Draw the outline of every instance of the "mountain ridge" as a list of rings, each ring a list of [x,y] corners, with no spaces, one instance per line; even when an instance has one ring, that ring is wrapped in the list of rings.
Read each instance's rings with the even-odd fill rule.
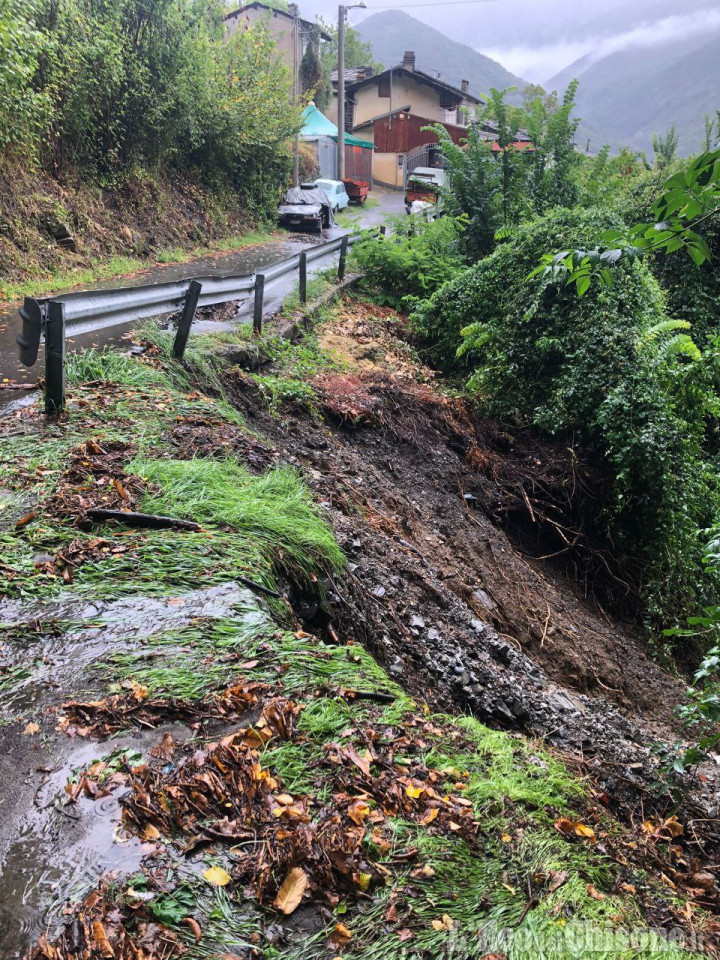
[[[463,79],[470,81],[470,94],[480,98],[492,88],[518,87],[517,92],[509,98],[513,102],[519,102],[521,90],[527,85],[527,81],[513,74],[495,60],[447,36],[435,28],[401,11],[383,11],[372,15],[361,22],[356,28],[362,39],[371,44],[374,58],[388,68],[402,62],[404,50],[414,50],[418,69],[428,73],[439,72],[441,80],[459,88]]]

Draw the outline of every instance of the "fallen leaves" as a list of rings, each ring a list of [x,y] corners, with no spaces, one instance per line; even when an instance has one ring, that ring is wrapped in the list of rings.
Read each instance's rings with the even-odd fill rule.
[[[38,515],[38,511],[31,511],[15,522],[15,529],[20,530],[34,520]]]
[[[342,923],[337,923],[334,928],[330,936],[331,943],[338,949],[342,949],[348,945],[352,938],[352,934],[348,927]]]
[[[99,701],[70,701],[62,705],[64,713],[56,728],[70,736],[93,737],[107,737],[130,726],[150,728],[172,720],[187,722],[211,718],[231,720],[239,718],[257,703],[259,693],[268,690],[267,685],[240,679],[232,686],[213,694],[198,702],[167,697],[150,698],[148,688],[131,681],[126,682],[128,693],[114,695]],[[172,738],[167,735],[155,749],[167,760],[172,758]],[[264,743],[272,734],[268,732],[267,719],[263,719],[264,729],[256,729],[257,743]]]
[[[210,885],[218,887],[223,887],[227,885],[231,882],[232,878],[226,870],[218,866],[214,866],[207,869],[203,872],[203,877]]]
[[[292,913],[300,903],[309,883],[309,878],[303,869],[299,867],[293,867],[288,872],[280,888],[274,901],[273,906],[287,916]]]
[[[592,827],[584,823],[571,820],[565,817],[560,817],[554,824],[556,830],[563,835],[568,837],[575,836],[588,840],[593,844],[597,839],[595,831]]]
[[[28,722],[23,731],[23,735],[32,736],[38,734],[41,728],[36,722]]]
[[[102,885],[98,890],[94,890],[76,907],[73,922],[62,929],[57,939],[51,944],[45,936],[40,936],[37,944],[28,954],[29,960],[86,960],[91,957],[95,960],[169,960],[184,953],[185,949],[174,932],[162,924],[134,917],[131,924],[127,924],[127,917],[117,908],[114,895]],[[197,931],[192,923],[186,922],[197,938]]]
[[[454,921],[448,914],[444,914],[441,919],[432,919],[432,925],[433,929],[439,932],[444,931],[450,932],[454,927]]]
[[[55,491],[45,506],[45,511],[51,516],[72,520],[83,528],[88,528],[92,525],[88,519],[88,511],[95,508],[116,509],[134,508],[142,495],[150,486],[140,477],[125,473],[124,466],[134,452],[132,445],[123,441],[102,440],[102,444],[90,438],[72,452],[70,462],[60,477]]]
[[[202,930],[198,922],[193,917],[186,917],[183,921],[188,927],[192,933],[197,944],[202,938]]]

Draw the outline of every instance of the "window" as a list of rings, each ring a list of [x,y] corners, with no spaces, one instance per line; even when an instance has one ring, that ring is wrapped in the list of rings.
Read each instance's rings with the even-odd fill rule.
[[[389,73],[381,75],[378,79],[378,97],[389,98],[391,94],[390,76]]]

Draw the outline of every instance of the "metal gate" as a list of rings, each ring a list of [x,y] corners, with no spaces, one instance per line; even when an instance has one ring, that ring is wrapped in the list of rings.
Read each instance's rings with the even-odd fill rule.
[[[431,167],[446,168],[446,164],[440,146],[436,143],[430,143],[412,149],[405,154],[404,173],[404,178],[403,182],[406,183],[407,178],[412,171],[419,167]]]
[[[329,137],[321,137],[316,141],[317,147],[317,154],[319,173],[319,177],[327,179],[335,179],[337,172],[337,143]]]

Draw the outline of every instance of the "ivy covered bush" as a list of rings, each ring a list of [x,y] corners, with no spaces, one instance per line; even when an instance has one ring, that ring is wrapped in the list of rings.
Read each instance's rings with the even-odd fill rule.
[[[426,339],[437,363],[449,370],[461,359],[469,371],[468,386],[486,414],[579,446],[602,457],[611,470],[613,485],[603,522],[617,552],[640,560],[645,571],[643,588],[646,616],[658,626],[674,622],[714,595],[717,579],[703,576],[700,530],[711,525],[719,504],[716,480],[705,447],[707,420],[715,414],[713,385],[718,367],[717,347],[700,354],[687,332],[688,324],[668,317],[664,293],[646,265],[635,259],[615,268],[612,286],[584,299],[562,278],[527,281],[541,251],[570,243],[590,245],[602,230],[613,226],[612,218],[602,212],[557,210],[522,228],[490,255],[443,286],[413,314],[414,329]]]

